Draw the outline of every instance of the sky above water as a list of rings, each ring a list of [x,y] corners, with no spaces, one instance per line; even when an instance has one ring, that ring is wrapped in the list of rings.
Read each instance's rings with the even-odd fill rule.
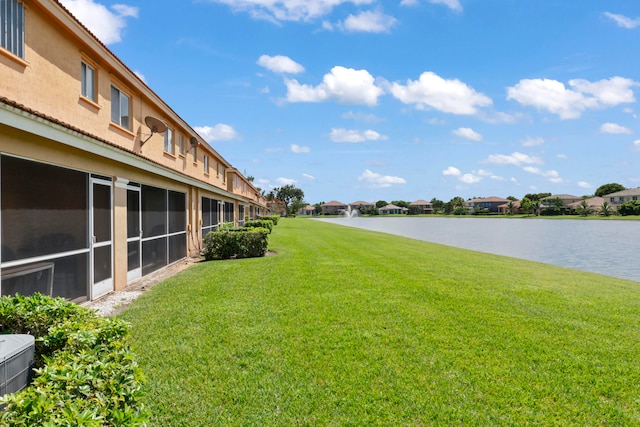
[[[148,0],[116,2],[96,0],[59,0],[224,157],[265,191],[290,183],[304,190],[306,202],[404,200],[518,196],[533,192],[590,195],[602,184],[616,182],[628,187],[640,187],[640,132],[638,96],[640,92],[640,1],[634,0],[275,0]]]

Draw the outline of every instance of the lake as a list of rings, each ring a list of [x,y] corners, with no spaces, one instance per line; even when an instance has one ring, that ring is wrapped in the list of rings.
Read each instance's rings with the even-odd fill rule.
[[[451,246],[518,258],[633,280],[640,282],[640,263],[637,258],[640,251],[640,221],[602,220],[563,220],[523,218],[430,217],[379,217],[332,218],[320,218],[319,220],[357,228],[388,233]]]

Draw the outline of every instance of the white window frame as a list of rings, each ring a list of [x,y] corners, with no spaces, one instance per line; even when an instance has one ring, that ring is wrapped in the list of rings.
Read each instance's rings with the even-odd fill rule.
[[[203,157],[204,173],[208,175],[209,173],[209,156],[205,154]]]
[[[0,4],[0,19],[3,23],[4,31],[0,32],[0,47],[23,60],[24,58],[25,7],[21,0],[3,0]]]
[[[81,63],[81,95],[85,98],[89,99],[93,102],[96,102],[96,71],[94,67],[87,62],[83,60]]]
[[[180,155],[184,155],[185,154],[184,147],[184,139],[182,134],[181,134],[179,135],[178,136],[178,152]]]
[[[111,86],[111,121],[115,124],[130,131],[132,122],[131,117],[131,97],[115,85],[113,83]],[[127,116],[122,115],[123,103],[126,99]],[[121,119],[126,116],[126,123]],[[118,95],[114,101],[114,93]]]
[[[168,126],[164,133],[164,151],[170,154],[174,155],[175,153],[175,147],[174,143],[173,130],[170,128]]]

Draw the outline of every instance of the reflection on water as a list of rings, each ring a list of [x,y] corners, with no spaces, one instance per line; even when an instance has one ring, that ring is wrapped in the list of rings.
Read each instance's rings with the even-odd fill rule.
[[[535,261],[632,280],[640,282],[640,262],[636,262],[640,247],[640,221],[618,221],[614,220],[600,221],[503,218],[415,217],[361,217],[353,218],[320,219],[323,221],[370,230],[383,232],[463,248]]]

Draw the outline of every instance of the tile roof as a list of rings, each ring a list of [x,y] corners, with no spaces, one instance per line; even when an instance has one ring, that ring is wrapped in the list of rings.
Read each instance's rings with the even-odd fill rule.
[[[636,196],[640,196],[640,188],[634,188],[632,189],[627,189],[613,193],[602,196],[606,198],[611,197],[621,197]]]

